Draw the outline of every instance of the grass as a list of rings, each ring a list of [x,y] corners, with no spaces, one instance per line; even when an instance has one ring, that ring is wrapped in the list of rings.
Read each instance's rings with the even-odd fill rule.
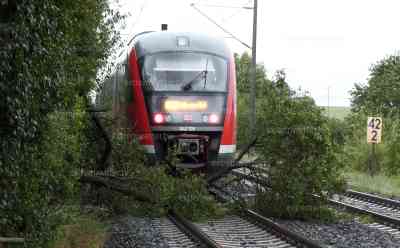
[[[327,116],[341,120],[343,120],[350,112],[350,107],[334,106],[326,107],[328,106],[324,106],[322,107],[324,110],[324,114]]]
[[[377,193],[385,195],[390,197],[395,196],[400,197],[400,176],[394,177],[389,177],[385,175],[381,174],[372,177],[365,173],[357,172],[352,171],[345,174],[345,178],[346,178],[351,188],[361,191],[366,192]]]
[[[68,224],[63,225],[59,229],[57,240],[54,243],[53,248],[102,248],[107,237],[106,236],[107,225],[104,222],[100,221],[98,217],[93,214],[83,214],[75,213],[69,218],[71,218]]]

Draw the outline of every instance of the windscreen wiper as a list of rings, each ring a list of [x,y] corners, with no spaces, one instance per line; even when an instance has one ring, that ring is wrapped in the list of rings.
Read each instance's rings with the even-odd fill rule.
[[[207,82],[208,67],[208,59],[207,57],[206,64],[206,65],[204,73],[204,87],[203,88],[205,89]]]
[[[204,89],[205,87],[207,82],[207,78],[208,70],[207,71],[208,65],[208,59],[207,57],[206,63],[205,70],[200,72],[191,80],[183,85],[182,88],[185,92],[186,91],[190,89],[191,89],[192,84],[204,73]]]
[[[202,71],[200,72],[192,79],[186,83],[181,87],[182,89],[182,90],[186,91],[191,89],[193,83],[203,74],[205,74],[206,76],[207,71]]]

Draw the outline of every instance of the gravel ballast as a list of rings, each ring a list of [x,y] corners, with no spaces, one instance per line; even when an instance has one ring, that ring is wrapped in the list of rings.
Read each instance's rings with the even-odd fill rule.
[[[307,238],[317,241],[330,247],[349,248],[376,248],[380,247],[387,248],[400,248],[400,239],[395,237],[387,231],[383,231],[376,228],[360,222],[356,219],[348,220],[341,220],[336,223],[329,224],[309,222],[294,220],[283,220],[273,219],[278,223],[289,229],[302,235]],[[225,188],[227,191],[234,195],[239,192],[243,195],[254,193],[251,187],[243,187],[243,184],[235,184]]]
[[[348,219],[340,220],[336,223],[326,223],[310,222],[295,220],[290,220],[274,219],[275,222],[305,237],[316,241],[329,247],[348,248],[400,248],[400,238],[394,236],[387,231],[380,230],[372,225],[362,223],[356,218]],[[117,220],[110,230],[110,236],[105,244],[104,248],[115,248],[124,247],[128,248],[139,247],[152,248],[159,247],[161,248],[174,247],[168,239],[164,237],[159,227],[161,219],[142,218],[126,216]],[[223,188],[227,191],[236,196],[247,197],[255,193],[254,188],[246,184],[235,184]]]
[[[382,231],[375,228],[370,227],[355,220],[343,221],[333,224],[327,224],[298,221],[288,220],[274,220],[278,223],[306,237],[320,242],[325,244],[329,247],[350,248],[375,248],[379,247],[390,248],[396,248],[400,247],[400,241],[387,232]]]
[[[154,219],[148,218],[142,218],[127,216],[122,218],[121,218],[114,223],[109,231],[110,235],[109,239],[104,243],[104,248],[160,248],[167,248],[169,247],[161,234],[159,229],[155,227],[154,223]]]
[[[275,222],[292,230],[306,237],[324,244],[328,247],[349,248],[375,248],[379,247],[388,248],[396,248],[400,247],[400,240],[393,237],[390,233],[371,227],[356,220],[347,220],[332,224],[317,223],[292,220],[285,220],[275,219]],[[137,248],[141,247],[146,248],[163,248],[174,247],[168,245],[168,240],[162,235],[160,230],[157,226],[161,219],[142,218],[126,216],[118,220],[114,223],[109,231],[110,235],[104,246],[106,248]]]

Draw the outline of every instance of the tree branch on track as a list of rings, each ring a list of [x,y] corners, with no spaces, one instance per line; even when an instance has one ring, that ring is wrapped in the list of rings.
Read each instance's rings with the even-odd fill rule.
[[[14,237],[10,238],[4,237],[0,237],[0,246],[2,242],[3,243],[24,243],[25,241],[25,239],[23,238],[18,238]]]
[[[112,145],[111,140],[108,135],[106,131],[102,125],[99,118],[96,114],[96,112],[100,112],[102,111],[97,111],[93,108],[90,108],[90,106],[88,106],[87,110],[90,115],[92,120],[99,131],[102,138],[104,139],[105,143],[105,149],[100,161],[97,167],[101,170],[105,170],[107,167],[107,162],[110,156],[112,148]]]
[[[129,184],[118,182],[99,176],[80,176],[82,177],[78,180],[82,183],[87,183],[99,186],[107,187],[105,188],[121,193],[125,195],[132,196],[135,200],[143,202],[155,204],[156,202],[152,199],[146,194],[142,192],[136,191],[129,187]]]
[[[248,144],[246,146],[239,154],[237,158],[235,159],[235,163],[239,162],[243,157],[246,153],[248,153],[251,148],[256,145],[257,141],[257,137],[252,140],[254,141],[252,141]]]
[[[211,175],[207,178],[207,184],[210,185],[214,183],[216,181],[230,173],[231,173],[232,170],[241,168],[245,168],[252,169],[255,164],[257,164],[257,161],[251,161],[253,162],[240,163],[236,163],[235,165],[228,167],[226,167],[222,169],[216,173]]]

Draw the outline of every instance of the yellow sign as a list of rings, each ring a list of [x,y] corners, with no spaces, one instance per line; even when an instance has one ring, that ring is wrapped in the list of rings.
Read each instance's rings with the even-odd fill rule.
[[[381,143],[382,130],[383,126],[382,118],[380,117],[368,117],[367,126],[367,143],[371,143],[376,144]]]
[[[164,109],[169,112],[178,111],[196,111],[207,110],[208,106],[208,105],[207,101],[202,100],[194,101],[190,101],[170,100],[166,100],[164,103]]]

